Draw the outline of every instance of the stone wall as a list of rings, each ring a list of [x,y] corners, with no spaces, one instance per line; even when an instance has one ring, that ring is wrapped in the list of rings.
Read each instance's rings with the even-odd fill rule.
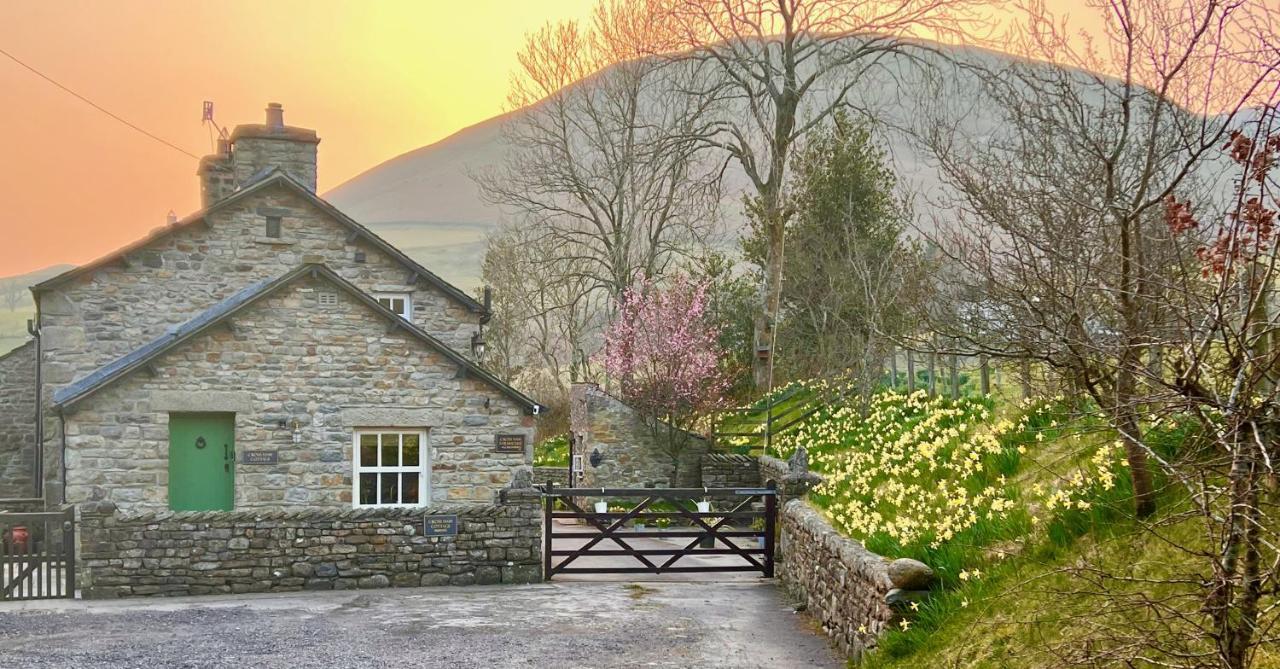
[[[759,459],[746,455],[707,453],[700,460],[702,485],[711,488],[752,488],[760,486],[763,482]]]
[[[761,455],[759,459],[760,477],[761,481],[775,480],[779,485],[779,509],[783,506],[788,499],[785,480],[790,472],[788,463],[768,455]]]
[[[482,507],[444,505],[432,508],[258,513],[244,512],[171,512],[128,515],[115,511],[109,502],[81,505],[81,588],[86,598],[101,598],[445,585],[458,585],[538,582],[542,578],[540,497],[533,489],[507,490],[502,503]],[[457,515],[457,536],[423,536],[423,515]]]
[[[30,498],[36,495],[37,487],[35,482],[37,389],[36,376],[36,346],[34,340],[0,356],[0,499]]]
[[[855,659],[875,645],[875,639],[895,615],[884,599],[892,587],[885,559],[865,549],[861,544],[838,533],[819,512],[802,499],[792,499],[781,508],[779,549],[783,556],[778,566],[778,576],[790,594],[805,605],[806,613],[814,619],[842,652]]]
[[[708,449],[708,442],[700,436],[688,435],[687,445],[678,454],[678,466],[637,412],[620,400],[610,395],[594,384],[576,384],[571,388],[570,407],[570,429],[577,438],[578,452],[584,456],[582,487],[638,488],[643,487],[702,487],[700,461]],[[599,451],[599,464],[591,464],[593,453]]]
[[[406,428],[426,430],[431,502],[490,504],[518,467],[530,464],[534,418],[507,395],[480,379],[459,374],[458,366],[401,328],[388,329],[388,319],[325,279],[303,275],[231,317],[232,327],[216,326],[151,361],[150,370],[139,369],[87,397],[66,413],[67,500],[72,503],[109,500],[127,513],[168,510],[169,412],[214,411],[235,412],[235,449],[276,451],[279,460],[272,464],[235,464],[235,509],[350,508],[352,504],[353,432],[360,428]],[[527,445],[524,453],[496,453],[496,434],[523,434]],[[337,293],[333,304],[321,304],[318,294]],[[295,444],[288,423],[299,421],[299,441]]]
[[[556,466],[558,467],[534,467],[532,480],[535,485],[543,485],[550,481],[554,483],[557,487],[569,487],[569,471],[567,467]]]

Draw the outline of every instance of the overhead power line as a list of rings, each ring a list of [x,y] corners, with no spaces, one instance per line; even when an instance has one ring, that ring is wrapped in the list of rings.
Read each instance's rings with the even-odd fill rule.
[[[146,130],[114,113],[59,82],[8,52],[0,47],[0,55],[3,55],[24,68],[102,113],[149,138],[192,158],[199,159],[196,155]]]

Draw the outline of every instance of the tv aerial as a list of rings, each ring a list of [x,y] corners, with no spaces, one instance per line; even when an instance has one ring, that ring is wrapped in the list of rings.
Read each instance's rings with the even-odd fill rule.
[[[225,142],[229,140],[229,136],[226,128],[219,125],[214,118],[214,102],[209,100],[203,101],[202,118],[202,125],[209,127],[211,151],[218,154]],[[215,138],[214,134],[215,130],[217,134]]]

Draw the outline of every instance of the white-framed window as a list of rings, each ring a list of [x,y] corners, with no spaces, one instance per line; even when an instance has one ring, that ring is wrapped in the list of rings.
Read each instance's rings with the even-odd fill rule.
[[[427,433],[423,430],[391,429],[360,429],[354,435],[353,476],[353,507],[382,506],[414,506],[429,502],[429,479]]]
[[[380,304],[395,313],[399,315],[406,320],[411,320],[412,310],[412,306],[411,295],[404,293],[378,293],[375,297]]]

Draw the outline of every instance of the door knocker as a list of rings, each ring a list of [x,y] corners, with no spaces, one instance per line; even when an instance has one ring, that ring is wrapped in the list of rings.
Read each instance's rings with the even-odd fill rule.
[[[204,449],[207,445],[206,441],[204,437],[198,437],[195,444],[197,449]]]

